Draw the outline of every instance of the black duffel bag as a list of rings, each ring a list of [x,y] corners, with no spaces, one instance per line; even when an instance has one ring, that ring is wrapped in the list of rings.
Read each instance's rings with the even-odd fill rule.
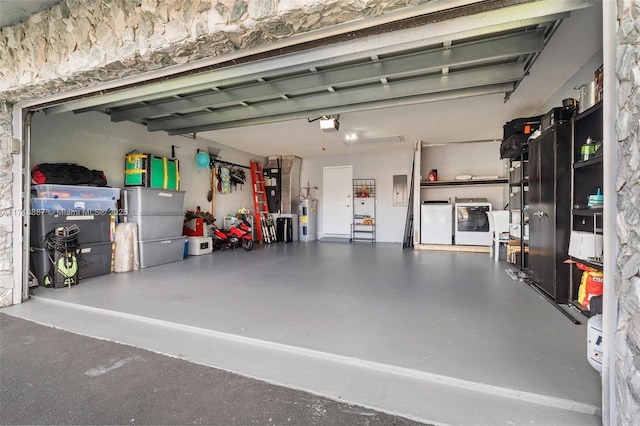
[[[507,158],[514,159],[519,159],[522,153],[527,151],[528,147],[528,141],[529,135],[523,134],[513,134],[507,138],[503,140],[500,146],[500,158],[503,159]]]
[[[33,167],[31,174],[33,183],[38,184],[84,185],[93,186],[107,186],[107,179],[105,175],[102,171],[92,170],[80,165],[71,163],[42,163]]]

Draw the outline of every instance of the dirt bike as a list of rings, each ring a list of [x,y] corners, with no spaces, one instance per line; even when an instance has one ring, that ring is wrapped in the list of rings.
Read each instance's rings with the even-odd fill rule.
[[[251,251],[253,247],[253,241],[251,233],[251,224],[246,219],[242,219],[242,221],[237,225],[232,226],[229,230],[225,231],[217,227],[214,222],[213,227],[213,248],[219,250],[224,250],[228,248],[232,249],[240,246],[247,251]]]

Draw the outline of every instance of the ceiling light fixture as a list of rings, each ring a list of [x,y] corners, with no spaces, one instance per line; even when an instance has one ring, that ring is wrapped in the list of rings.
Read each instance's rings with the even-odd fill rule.
[[[356,135],[349,140],[348,135],[343,139],[343,144],[348,145],[359,145],[381,143],[401,143],[406,141],[403,135],[391,136],[376,137],[364,138],[360,138]]]
[[[349,132],[351,133],[347,133],[344,138],[345,142],[349,143],[354,142],[358,140],[358,134],[354,132]]]

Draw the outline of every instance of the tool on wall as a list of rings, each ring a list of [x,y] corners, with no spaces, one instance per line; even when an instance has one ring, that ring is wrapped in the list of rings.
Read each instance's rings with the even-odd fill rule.
[[[211,215],[215,215],[215,194],[216,184],[215,180],[216,176],[215,169],[215,162],[221,149],[216,148],[208,147],[206,152],[199,149],[197,155],[202,157],[201,161],[197,161],[198,166],[206,166],[209,171],[209,180],[210,186],[207,195],[207,201],[211,203],[211,209],[210,211]]]
[[[309,181],[306,187],[302,187],[300,191],[300,199],[303,200],[308,200],[313,199],[313,190],[318,190],[318,186],[311,187]]]

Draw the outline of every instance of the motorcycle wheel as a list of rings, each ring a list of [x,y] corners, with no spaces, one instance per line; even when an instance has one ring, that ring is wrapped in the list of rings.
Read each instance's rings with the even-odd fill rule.
[[[247,251],[251,251],[253,247],[253,241],[250,239],[243,239],[242,242],[242,248]]]

